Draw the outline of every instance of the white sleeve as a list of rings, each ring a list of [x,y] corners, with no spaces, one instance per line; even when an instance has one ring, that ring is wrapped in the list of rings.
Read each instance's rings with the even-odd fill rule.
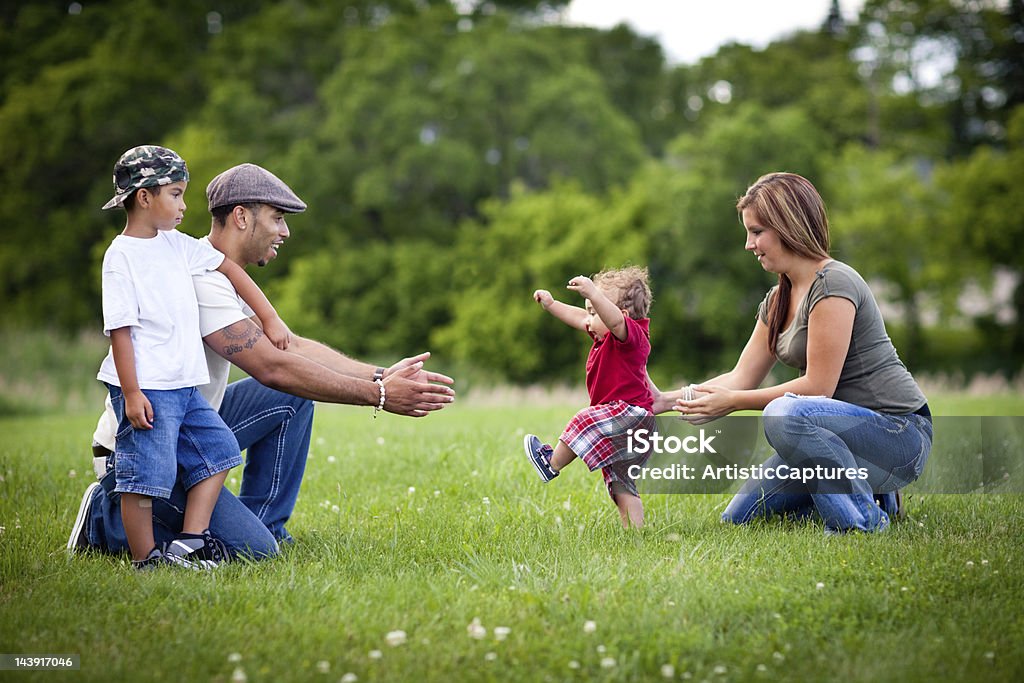
[[[216,249],[206,241],[197,239],[182,233],[177,233],[180,237],[178,238],[183,247],[190,274],[197,275],[209,271],[216,270],[224,260],[225,255]]]
[[[240,298],[226,276],[216,271],[209,271],[193,276],[193,283],[199,307],[200,331],[202,338],[244,319],[251,318],[255,314]]]
[[[109,336],[111,330],[139,324],[139,307],[136,291],[127,264],[126,257],[122,253],[109,250],[103,260],[102,281],[102,304],[105,335]]]

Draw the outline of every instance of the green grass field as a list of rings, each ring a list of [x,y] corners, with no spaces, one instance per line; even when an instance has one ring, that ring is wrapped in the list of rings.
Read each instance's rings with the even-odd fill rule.
[[[568,407],[474,407],[471,400],[423,420],[371,416],[368,409],[319,406],[307,476],[290,529],[298,542],[277,560],[256,564],[234,563],[204,576],[167,571],[135,575],[123,558],[91,554],[67,558],[63,548],[83,490],[91,478],[88,444],[95,415],[0,418],[4,444],[0,464],[0,653],[80,654],[81,671],[74,673],[0,671],[0,680],[302,681],[637,681],[642,680],[753,681],[1020,680],[1024,672],[1023,568],[1024,497],[1017,495],[913,495],[908,518],[884,534],[825,538],[817,524],[780,522],[737,528],[718,523],[725,495],[654,495],[646,497],[648,526],[640,532],[622,530],[599,477],[576,464],[556,481],[544,486],[519,452],[525,430],[554,437],[575,410]],[[931,402],[938,415],[1024,415],[1024,400],[1014,395],[981,399],[947,396]],[[406,641],[393,646],[386,634],[401,630]]]

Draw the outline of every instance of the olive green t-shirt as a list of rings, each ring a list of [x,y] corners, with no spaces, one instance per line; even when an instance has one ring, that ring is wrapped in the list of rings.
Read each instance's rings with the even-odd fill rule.
[[[849,348],[833,398],[884,413],[909,414],[924,406],[926,399],[911,374],[900,360],[886,331],[882,317],[873,295],[863,278],[851,267],[838,261],[832,261],[816,272],[816,278],[798,309],[791,325],[779,335],[776,346],[777,357],[785,365],[799,369],[802,374],[806,372],[807,331],[809,314],[817,303],[826,297],[842,297],[852,302],[856,310]],[[767,324],[768,304],[777,291],[777,285],[769,291],[758,310],[758,319]]]

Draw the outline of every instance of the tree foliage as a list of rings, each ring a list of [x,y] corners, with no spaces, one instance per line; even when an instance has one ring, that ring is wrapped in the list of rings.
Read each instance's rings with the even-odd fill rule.
[[[558,292],[567,277],[629,262],[650,266],[654,290],[654,367],[663,375],[697,377],[729,365],[749,331],[755,305],[772,282],[744,252],[734,201],[760,173],[782,169],[807,174],[823,192],[832,212],[837,255],[862,271],[902,308],[911,338],[905,357],[928,346],[923,311],[931,306],[953,321],[957,294],[964,282],[986,282],[994,265],[1021,278],[1019,214],[1009,200],[1021,173],[1024,1],[869,0],[853,23],[833,12],[818,30],[793,32],[760,50],[734,43],[692,65],[668,65],[658,42],[623,25],[607,30],[566,26],[563,0],[350,0],[342,5],[304,0],[202,3],[112,0],[101,3],[22,2],[0,9],[0,219],[10,234],[0,252],[4,325],[98,327],[98,259],[124,217],[98,208],[111,193],[110,169],[121,151],[140,143],[166,144],[184,155],[193,173],[184,230],[198,236],[207,230],[204,184],[227,166],[251,160],[282,176],[309,203],[309,211],[290,220],[293,234],[280,258],[258,274],[293,327],[356,354],[387,355],[425,348],[523,380],[575,375],[587,344],[541,312],[529,295],[540,286]],[[1024,289],[1017,288],[1014,320],[978,320],[1007,369],[1024,358]]]

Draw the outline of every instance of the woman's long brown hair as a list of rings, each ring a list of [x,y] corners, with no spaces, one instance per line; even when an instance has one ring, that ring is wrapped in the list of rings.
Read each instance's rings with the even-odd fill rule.
[[[747,209],[751,209],[761,225],[776,231],[784,247],[802,257],[822,259],[829,257],[829,229],[827,215],[823,200],[812,184],[802,176],[782,172],[768,174],[759,178],[738,201],[737,209],[740,214]],[[767,313],[769,333],[769,352],[776,357],[776,346],[788,313],[792,283],[786,275],[780,273],[776,293],[771,302]]]

